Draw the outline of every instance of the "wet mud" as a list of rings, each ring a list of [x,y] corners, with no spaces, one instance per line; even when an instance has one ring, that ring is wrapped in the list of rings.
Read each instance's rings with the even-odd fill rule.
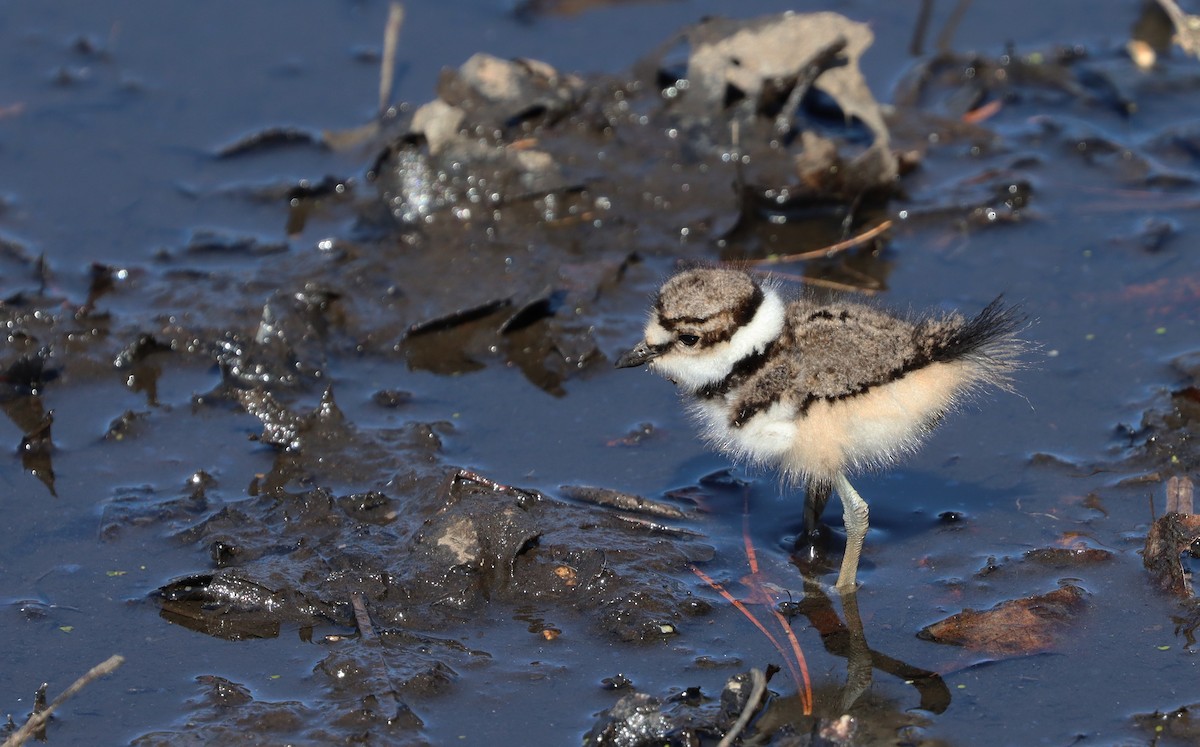
[[[54,232],[37,178],[0,194],[0,402],[10,457],[1,474],[11,527],[2,567],[10,732],[70,682],[112,652],[126,662],[60,707],[44,729],[49,743],[260,744],[1064,744],[1079,736],[1185,745],[1197,734],[1189,715],[1199,613],[1192,577],[1199,534],[1190,494],[1198,471],[1200,263],[1191,244],[1200,174],[1193,141],[1200,62],[1162,39],[1163,12],[1115,5],[1055,35],[997,38],[987,9],[914,8],[710,18],[677,10],[599,66],[553,64],[531,51],[439,58],[428,40],[455,22],[409,9],[398,49],[406,82],[379,114],[295,121],[260,113],[216,123],[166,175],[115,205],[97,192],[77,216],[109,239],[79,246]],[[640,334],[646,299],[666,273],[687,262],[731,262],[769,274],[787,293],[844,294],[897,307],[978,308],[1002,291],[1026,310],[1035,347],[1010,394],[951,415],[920,457],[861,483],[873,515],[857,595],[831,591],[844,540],[835,507],[808,533],[801,496],[773,476],[705,452],[669,386],[612,364]],[[15,150],[50,118],[116,107],[123,127],[146,126],[163,93],[139,47],[96,19],[80,21],[109,34],[62,43],[48,17],[28,18],[22,47],[2,62],[55,61],[54,73],[0,104],[0,161],[22,174]],[[524,24],[576,35],[589,18],[658,11],[530,3],[494,23],[522,41]],[[387,7],[325,18],[339,46],[349,17],[368,46],[340,63],[374,84]],[[345,75],[292,61],[270,69],[279,88],[298,78],[337,89]]]

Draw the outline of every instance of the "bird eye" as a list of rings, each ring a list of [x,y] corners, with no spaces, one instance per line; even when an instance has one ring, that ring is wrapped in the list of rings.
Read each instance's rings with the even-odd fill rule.
[[[681,334],[678,338],[683,345],[690,347],[694,346],[699,340],[699,336],[692,334]]]

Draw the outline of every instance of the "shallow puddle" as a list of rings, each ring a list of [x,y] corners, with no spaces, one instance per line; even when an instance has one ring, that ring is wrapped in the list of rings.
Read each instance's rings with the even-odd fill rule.
[[[0,556],[6,655],[0,702],[22,724],[43,681],[50,699],[113,652],[127,661],[60,707],[46,730],[49,743],[256,743],[582,744],[639,744],[613,708],[632,695],[664,724],[663,744],[716,744],[730,723],[731,678],[778,667],[745,739],[800,745],[852,715],[852,744],[1191,743],[1197,733],[1179,709],[1196,704],[1196,603],[1163,593],[1139,555],[1165,505],[1167,477],[1197,475],[1193,408],[1200,268],[1195,249],[1200,63],[1173,49],[1144,72],[1123,51],[1138,10],[1127,3],[1016,3],[933,8],[923,38],[917,6],[824,4],[870,25],[876,41],[860,62],[904,167],[895,193],[864,202],[784,200],[755,129],[763,113],[733,107],[720,116],[745,124],[746,171],[734,168],[728,127],[670,109],[687,57],[658,45],[725,4],[476,4],[408,8],[400,38],[394,129],[350,148],[320,147],[324,131],[348,132],[373,118],[387,4],[365,1],[296,13],[288,3],[147,9],[135,4],[11,10],[0,53],[9,84],[0,101],[0,308],[9,336],[3,357],[0,486],[10,530]],[[978,311],[999,293],[1027,310],[1033,349],[1012,393],[991,394],[948,418],[916,458],[853,481],[872,508],[855,602],[832,593],[843,536],[835,501],[818,558],[792,553],[804,514],[797,492],[704,449],[668,381],[611,363],[640,336],[648,298],[678,260],[752,259],[828,246],[891,219],[884,237],[819,260],[769,266],[787,293],[848,287],[892,308]],[[469,141],[450,157],[400,133],[416,107],[442,94],[499,129],[483,157]],[[518,71],[537,107],[486,107],[449,74],[478,52],[543,60],[572,80],[529,64]],[[962,612],[1041,613],[1029,636],[996,640],[975,629],[951,645],[925,629]],[[859,153],[873,134],[809,100],[807,125]],[[655,515],[615,510],[565,486],[604,488],[670,508]],[[745,600],[776,645],[729,600]],[[434,204],[430,221],[396,224]]]

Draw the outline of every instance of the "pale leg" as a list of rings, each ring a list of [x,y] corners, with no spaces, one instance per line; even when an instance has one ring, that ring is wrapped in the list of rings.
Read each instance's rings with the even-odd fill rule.
[[[835,587],[841,594],[856,590],[856,574],[869,520],[869,510],[868,505],[851,485],[844,474],[838,474],[834,480],[834,485],[843,506],[844,520],[847,539],[846,548],[837,583]]]

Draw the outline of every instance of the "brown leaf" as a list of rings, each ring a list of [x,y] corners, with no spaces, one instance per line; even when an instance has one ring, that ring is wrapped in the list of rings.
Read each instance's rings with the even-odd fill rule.
[[[986,611],[965,610],[927,627],[918,634],[922,639],[964,647],[998,656],[1026,655],[1050,649],[1065,632],[1071,623],[1086,608],[1088,593],[1079,587],[1067,585],[1046,594],[1005,601]]]

